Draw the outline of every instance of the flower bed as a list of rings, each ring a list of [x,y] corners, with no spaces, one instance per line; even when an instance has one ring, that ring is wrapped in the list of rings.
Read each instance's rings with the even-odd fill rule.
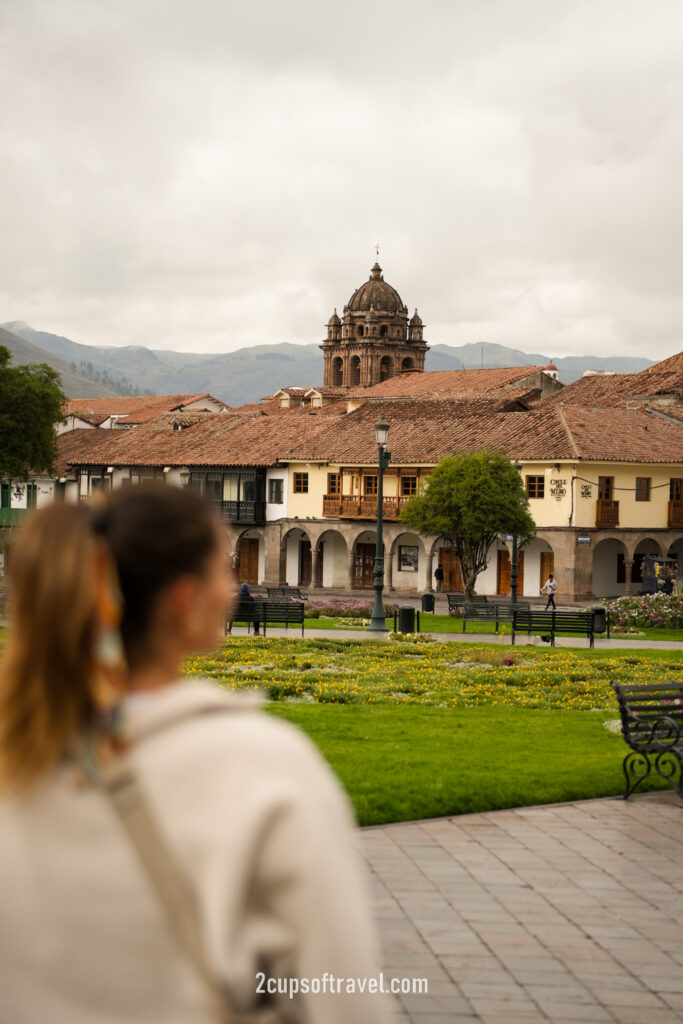
[[[529,647],[512,653],[510,649],[481,645],[428,642],[272,639],[267,642],[240,637],[229,640],[212,657],[192,659],[186,667],[187,674],[213,678],[228,688],[262,688],[272,700],[296,698],[323,703],[393,704],[413,703],[447,707],[468,707],[504,705],[531,708],[578,710],[617,709],[610,681],[653,683],[682,677],[683,659],[667,661],[641,658],[583,658],[566,650],[544,651]]]
[[[669,595],[659,593],[650,595],[627,595],[605,603],[610,613],[612,628],[616,631],[623,631],[633,628],[683,628],[683,594],[673,594]]]
[[[330,598],[319,603],[311,601],[306,607],[305,618],[345,618],[365,620],[370,620],[375,600],[359,599]],[[384,605],[387,616],[393,615],[398,606],[394,603],[385,603]]]

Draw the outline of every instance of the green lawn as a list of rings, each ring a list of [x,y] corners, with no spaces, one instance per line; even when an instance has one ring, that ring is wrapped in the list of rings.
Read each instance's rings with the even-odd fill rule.
[[[620,736],[608,732],[602,723],[615,714],[562,711],[525,710],[518,708],[441,709],[414,705],[399,707],[357,705],[335,706],[285,704],[269,705],[270,712],[301,727],[312,738],[337,773],[351,798],[358,820],[363,825],[596,797],[624,793],[621,764],[626,748]]]
[[[272,699],[267,710],[296,724],[310,735],[343,781],[362,825],[377,823],[623,793],[622,761],[627,749],[620,736],[606,730],[604,723],[619,718],[610,680],[650,682],[667,678],[683,678],[683,651],[609,651],[574,649],[504,648],[473,643],[407,643],[334,639],[318,640],[232,638],[210,658],[193,658],[186,668],[190,675],[209,676],[227,688],[263,688]]]
[[[462,616],[438,615],[420,612],[420,628],[422,632],[440,634],[463,633]],[[319,618],[305,618],[305,630],[356,630],[364,628],[360,620],[321,617]],[[683,629],[645,627],[638,630],[633,639],[668,640],[683,642]],[[478,634],[492,634],[496,631],[493,623],[479,621],[467,623],[467,633]],[[393,628],[393,616],[386,619],[389,629]],[[505,623],[505,632],[509,639],[510,633],[510,623]],[[613,633],[614,639],[628,638],[628,636]]]

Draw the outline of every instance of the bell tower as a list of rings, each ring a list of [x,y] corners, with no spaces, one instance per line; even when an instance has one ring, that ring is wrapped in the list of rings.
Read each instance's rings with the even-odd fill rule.
[[[343,310],[343,318],[339,317],[335,309],[327,324],[327,338],[320,346],[324,354],[324,386],[340,388],[368,387],[405,372],[423,372],[425,357],[428,347],[423,337],[423,323],[417,311],[409,321],[408,310],[397,291],[384,280],[381,267],[375,261],[368,280],[356,289]]]

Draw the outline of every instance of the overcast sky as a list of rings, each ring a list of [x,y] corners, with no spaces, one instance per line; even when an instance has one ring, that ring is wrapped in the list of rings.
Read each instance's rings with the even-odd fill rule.
[[[320,342],[327,317],[368,277],[377,241],[385,276],[412,310],[418,306],[431,344],[492,341],[546,354],[643,355],[656,360],[683,349],[683,3],[679,0],[365,0],[255,0],[0,0],[0,321],[17,320],[88,343],[220,352],[259,343]]]

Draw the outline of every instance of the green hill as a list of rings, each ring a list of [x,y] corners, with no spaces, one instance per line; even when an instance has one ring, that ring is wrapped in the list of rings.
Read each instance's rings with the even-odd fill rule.
[[[12,355],[12,364],[17,365],[23,365],[35,363],[47,363],[60,374],[63,390],[68,397],[78,398],[87,397],[110,397],[118,393],[95,382],[82,373],[72,369],[70,363],[46,350],[5,329],[0,328],[0,344],[8,349]]]
[[[322,354],[317,344],[297,345],[286,343],[256,346],[225,353],[205,354],[150,349],[143,346],[101,347],[76,343],[65,337],[35,330],[24,322],[16,321],[2,325],[5,329],[51,355],[42,359],[65,366],[91,364],[94,372],[105,373],[122,382],[126,378],[138,388],[157,394],[173,393],[208,392],[231,405],[253,402],[283,386],[321,384],[323,372]],[[496,344],[472,343],[457,347],[433,343],[426,357],[426,370],[434,370],[548,364],[550,355],[530,353]],[[563,383],[570,383],[580,377],[586,369],[609,370],[617,372],[638,372],[653,363],[645,358],[572,356],[554,359]],[[85,385],[75,382],[64,389],[74,398],[113,393],[94,389],[92,383],[79,390]]]

